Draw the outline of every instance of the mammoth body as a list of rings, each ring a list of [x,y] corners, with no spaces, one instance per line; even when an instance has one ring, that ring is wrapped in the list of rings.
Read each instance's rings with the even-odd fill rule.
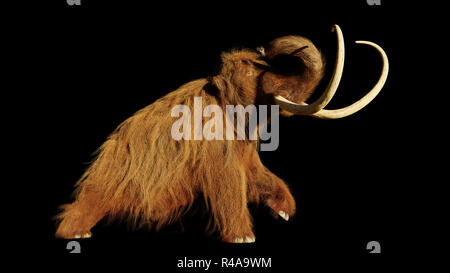
[[[324,65],[320,52],[309,40],[296,36],[288,36],[275,39],[266,49],[233,51],[222,55],[222,67],[219,75],[190,82],[139,111],[120,125],[99,149],[98,156],[78,182],[74,202],[62,206],[62,212],[56,216],[60,222],[55,235],[62,238],[91,238],[90,229],[105,216],[111,219],[124,218],[137,227],[148,225],[159,228],[179,219],[197,197],[203,197],[211,216],[212,229],[218,231],[224,242],[255,242],[248,202],[264,203],[285,220],[295,213],[295,201],[286,183],[266,168],[260,160],[257,149],[257,141],[248,139],[232,141],[222,140],[173,140],[171,130],[174,119],[171,115],[171,109],[177,105],[185,105],[193,109],[195,97],[201,97],[204,105],[218,105],[225,111],[225,105],[244,105],[279,104],[283,115],[301,114],[322,117],[327,110],[323,109],[334,93],[340,78],[339,63],[344,61],[337,58],[335,72],[328,88],[318,100],[309,106],[304,103],[322,78]],[[338,36],[338,54],[343,42],[339,27],[335,26]],[[344,109],[344,113],[336,113],[341,117],[360,109]],[[358,107],[363,108],[368,102],[359,102]],[[380,91],[372,90],[367,96]],[[383,76],[388,72],[383,70]]]

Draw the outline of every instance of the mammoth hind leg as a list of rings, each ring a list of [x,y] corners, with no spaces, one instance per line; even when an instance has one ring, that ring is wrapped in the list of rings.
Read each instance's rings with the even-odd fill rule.
[[[61,221],[60,222],[55,235],[59,238],[69,239],[76,238],[89,238],[92,236],[90,229],[107,214],[107,210],[99,206],[100,197],[99,193],[91,192],[82,189],[82,191],[75,202],[62,206],[63,210],[64,211],[55,217]]]

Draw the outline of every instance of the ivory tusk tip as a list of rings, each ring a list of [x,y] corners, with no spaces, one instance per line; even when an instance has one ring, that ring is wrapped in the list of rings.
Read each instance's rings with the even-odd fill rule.
[[[334,24],[331,28],[331,32],[335,32],[337,30],[341,30],[341,29],[338,24]]]
[[[367,41],[359,40],[354,42],[357,44],[361,44],[372,45],[372,46],[377,44],[374,43],[369,41]]]

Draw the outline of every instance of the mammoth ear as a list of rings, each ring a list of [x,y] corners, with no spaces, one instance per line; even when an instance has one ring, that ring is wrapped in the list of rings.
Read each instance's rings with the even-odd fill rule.
[[[207,78],[209,83],[205,87],[205,91],[219,99],[224,99],[223,103],[227,104],[237,104],[241,103],[237,92],[234,92],[233,85],[224,77],[220,75],[215,76]]]
[[[223,77],[219,75],[210,78],[210,83],[219,91],[223,94],[229,85],[228,81]]]
[[[229,84],[227,80],[223,77],[219,75],[211,77],[208,78],[208,83],[204,88],[205,92],[217,98],[217,99],[221,99],[226,97],[228,92],[227,91]]]

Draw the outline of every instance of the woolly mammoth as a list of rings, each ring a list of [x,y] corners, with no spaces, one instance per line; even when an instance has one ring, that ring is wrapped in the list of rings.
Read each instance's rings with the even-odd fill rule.
[[[124,218],[136,227],[153,227],[157,229],[179,219],[198,197],[204,201],[211,217],[211,229],[217,231],[225,242],[254,242],[255,238],[252,228],[252,222],[248,207],[249,202],[265,204],[287,221],[296,211],[295,202],[286,184],[262,164],[257,151],[258,141],[248,139],[236,141],[216,140],[174,140],[170,132],[174,119],[171,115],[171,109],[177,105],[193,106],[195,97],[200,97],[205,105],[218,105],[224,109],[226,105],[279,105],[282,115],[307,115],[324,119],[334,119],[351,115],[367,105],[383,87],[388,73],[388,60],[383,50],[374,43],[362,41],[356,43],[371,45],[380,53],[383,63],[381,75],[375,86],[362,99],[347,107],[335,110],[324,109],[336,92],[342,74],[344,61],[344,39],[340,29],[336,24],[333,28],[337,36],[337,51],[333,74],[327,88],[318,99],[309,105],[305,103],[323,76],[324,62],[321,53],[309,39],[297,36],[288,36],[275,39],[267,47],[256,50],[240,50],[222,54],[222,66],[219,74],[205,79],[193,80],[141,110],[118,126],[99,149],[97,157],[77,183],[74,203],[62,205],[62,212],[56,216],[59,225],[55,236],[65,238],[91,238],[90,229],[103,217],[111,219]]]

